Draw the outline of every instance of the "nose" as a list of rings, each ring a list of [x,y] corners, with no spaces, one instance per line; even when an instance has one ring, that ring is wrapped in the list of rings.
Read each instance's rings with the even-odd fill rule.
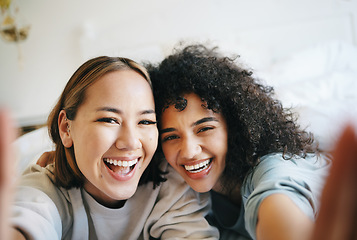
[[[142,147],[141,141],[139,136],[140,136],[135,126],[132,126],[123,124],[119,133],[119,135],[116,141],[116,147],[121,150],[127,150],[129,151],[138,149]]]
[[[197,157],[202,151],[201,145],[200,144],[198,140],[192,137],[186,137],[182,139],[180,153],[180,157],[186,159],[193,159]]]

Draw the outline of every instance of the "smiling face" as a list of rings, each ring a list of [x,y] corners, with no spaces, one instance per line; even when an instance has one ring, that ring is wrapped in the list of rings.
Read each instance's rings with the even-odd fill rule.
[[[84,189],[103,205],[111,207],[118,203],[118,200],[128,199],[135,193],[141,176],[151,160],[157,147],[158,135],[156,124],[155,106],[151,89],[147,81],[139,74],[132,70],[121,70],[107,73],[87,89],[84,101],[79,108],[74,120],[70,121],[65,119],[65,114],[60,114],[60,122],[69,126],[68,136],[61,139],[66,148],[73,146],[77,165],[85,178]]]
[[[173,105],[164,110],[161,119],[160,137],[165,157],[169,163],[185,180],[196,192],[208,192],[216,186],[220,186],[219,181],[224,170],[227,150],[227,125],[222,115],[204,107],[204,102],[195,94],[191,93],[184,96],[187,101],[187,105],[185,109],[181,111],[176,109]]]

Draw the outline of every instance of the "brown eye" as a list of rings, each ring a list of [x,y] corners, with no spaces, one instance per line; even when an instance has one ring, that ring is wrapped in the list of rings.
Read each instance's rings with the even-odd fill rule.
[[[206,127],[199,129],[197,133],[203,132],[214,129],[213,127]]]
[[[167,136],[162,138],[162,142],[170,141],[171,140],[177,139],[180,138],[176,135],[169,135]]]
[[[112,118],[101,118],[97,120],[97,122],[101,122],[113,124],[119,124],[119,123],[116,119]]]
[[[148,120],[143,120],[139,122],[139,124],[146,125],[153,125],[157,123],[156,121]]]

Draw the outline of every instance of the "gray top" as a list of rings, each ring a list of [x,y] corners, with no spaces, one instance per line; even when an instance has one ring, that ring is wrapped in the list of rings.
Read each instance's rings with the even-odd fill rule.
[[[308,216],[312,219],[315,219],[319,208],[319,201],[321,193],[330,165],[330,159],[324,156],[318,158],[314,155],[308,155],[305,159],[297,157],[289,160],[284,160],[281,153],[267,155],[261,158],[259,163],[247,177],[241,189],[242,197],[242,206],[238,207],[232,204],[223,196],[217,193],[211,193],[212,203],[212,210],[209,219],[215,223],[226,236],[224,239],[233,239],[230,235],[240,235],[242,239],[256,239],[256,227],[258,210],[261,203],[268,196],[275,193],[281,193],[286,195]],[[229,213],[230,217],[226,217]]]
[[[73,188],[68,190],[56,187],[53,182],[53,164],[44,169],[36,165],[30,166],[25,172],[17,189],[13,211],[12,223],[35,240],[61,239],[136,239],[160,238],[165,239],[218,239],[219,235],[218,230],[210,226],[204,218],[210,208],[209,201],[209,195],[201,195],[193,191],[173,169],[165,161],[162,168],[170,171],[166,176],[168,180],[153,190],[153,183],[140,186],[132,197],[128,199],[121,209],[109,209],[96,202],[83,188]]]

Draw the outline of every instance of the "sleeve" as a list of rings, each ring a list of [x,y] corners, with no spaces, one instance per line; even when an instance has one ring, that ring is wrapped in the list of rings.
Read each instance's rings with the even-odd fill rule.
[[[209,193],[205,194],[198,193],[191,189],[178,174],[174,169],[169,168],[169,173],[167,176],[167,181],[162,184],[159,195],[159,199],[154,208],[148,220],[148,231],[151,238],[162,239],[168,239],[172,240],[177,239],[219,239],[219,233],[217,229],[209,224],[205,218],[210,208],[210,198]]]
[[[315,218],[319,206],[318,201],[328,169],[328,164],[322,164],[315,158],[284,160],[279,153],[269,156],[262,160],[246,181],[242,190],[243,199],[245,210],[245,222],[246,228],[251,236],[255,236],[257,217],[260,204],[265,198],[273,194],[278,193],[285,194],[311,219]]]
[[[60,194],[58,188],[54,185],[50,179],[43,171],[36,171],[41,168],[37,166],[22,176],[19,186],[16,191],[13,207],[13,212],[11,220],[12,225],[23,232],[31,239],[41,240],[54,239],[61,239],[62,235],[62,220],[59,212],[62,207],[58,208],[56,204],[65,201],[65,198],[54,201],[53,198],[60,198]]]

